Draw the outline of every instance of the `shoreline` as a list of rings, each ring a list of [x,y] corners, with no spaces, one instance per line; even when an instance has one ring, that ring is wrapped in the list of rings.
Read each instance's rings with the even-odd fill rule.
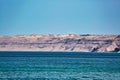
[[[47,52],[52,53],[91,53],[89,54],[94,53],[96,53],[94,54],[99,53],[97,54],[102,53],[100,54],[104,53],[108,54],[111,53],[115,53],[119,54],[120,52],[84,52],[74,51],[0,51],[1,52],[26,52],[24,53],[28,52],[32,53],[30,52],[35,52],[39,53],[37,52],[44,53],[49,53]]]

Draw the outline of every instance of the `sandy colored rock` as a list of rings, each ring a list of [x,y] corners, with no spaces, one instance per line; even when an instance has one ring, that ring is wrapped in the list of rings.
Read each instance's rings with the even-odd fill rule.
[[[49,34],[45,35],[39,34],[33,34],[31,35],[23,35],[7,36],[0,36],[0,51],[69,51],[86,52],[120,52],[119,50],[120,48],[120,36],[118,35],[92,35],[86,34],[88,35],[71,34],[55,34],[57,35]]]

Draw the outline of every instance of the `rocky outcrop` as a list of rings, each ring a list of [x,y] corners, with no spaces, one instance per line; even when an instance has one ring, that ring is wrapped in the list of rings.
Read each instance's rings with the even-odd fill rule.
[[[64,35],[60,34],[56,35],[50,34],[45,35],[39,34],[35,34],[31,35],[24,35],[8,36],[0,36],[0,51],[69,51],[86,52],[120,52],[120,35],[88,35],[90,34],[85,35],[69,34],[62,34]]]

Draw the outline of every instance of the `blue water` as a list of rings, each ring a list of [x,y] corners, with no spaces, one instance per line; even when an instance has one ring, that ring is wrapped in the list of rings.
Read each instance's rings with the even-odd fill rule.
[[[40,80],[120,80],[120,54],[116,53],[91,53],[73,52],[0,52],[0,80]]]

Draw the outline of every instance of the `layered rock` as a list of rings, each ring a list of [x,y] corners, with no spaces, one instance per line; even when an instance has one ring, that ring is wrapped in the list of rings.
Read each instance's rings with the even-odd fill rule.
[[[69,51],[86,52],[120,52],[120,35],[88,35],[90,34],[85,35],[69,34],[62,34],[64,35],[60,34],[56,35],[50,34],[45,35],[39,34],[35,34],[31,35],[24,35],[8,36],[0,36],[0,51]]]

